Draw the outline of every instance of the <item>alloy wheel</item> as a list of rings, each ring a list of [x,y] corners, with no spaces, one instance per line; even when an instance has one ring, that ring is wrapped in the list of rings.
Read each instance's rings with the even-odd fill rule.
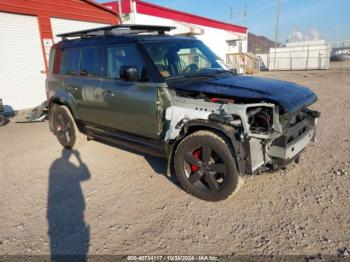
[[[194,186],[200,190],[204,192],[217,192],[221,190],[225,185],[227,180],[227,174],[228,170],[227,166],[223,161],[219,154],[212,149],[209,145],[204,145],[200,148],[197,148],[193,150],[189,150],[186,154],[184,158],[184,165],[183,165],[188,181]]]

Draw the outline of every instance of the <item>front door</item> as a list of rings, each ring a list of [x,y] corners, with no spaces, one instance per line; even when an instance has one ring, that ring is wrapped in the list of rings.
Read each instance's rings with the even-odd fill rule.
[[[130,65],[137,66],[140,80],[144,66],[143,59],[135,45],[117,45],[106,48],[107,76],[101,83],[101,88],[103,91],[103,99],[105,107],[103,107],[104,113],[103,121],[105,126],[108,126],[118,131],[126,132],[132,134],[150,138],[157,138],[158,134],[157,103],[157,86],[153,83],[145,81],[128,82],[120,79],[119,71],[121,66],[126,65]]]

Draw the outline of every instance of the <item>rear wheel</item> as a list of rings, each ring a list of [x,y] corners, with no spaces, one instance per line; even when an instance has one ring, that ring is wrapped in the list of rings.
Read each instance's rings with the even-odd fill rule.
[[[0,126],[2,126],[6,124],[7,122],[7,120],[4,115],[0,113]]]
[[[76,125],[74,118],[69,110],[66,106],[54,104],[53,106],[51,114],[54,133],[62,146],[69,149],[74,147],[76,148],[83,143],[84,137],[79,131]]]
[[[235,160],[231,151],[224,138],[214,132],[206,131],[199,131],[190,135],[180,142],[176,150],[174,158],[174,167],[176,176],[183,187],[186,191],[199,198],[210,201],[219,201],[225,199],[234,192],[238,191],[241,178],[240,177],[237,170]]]

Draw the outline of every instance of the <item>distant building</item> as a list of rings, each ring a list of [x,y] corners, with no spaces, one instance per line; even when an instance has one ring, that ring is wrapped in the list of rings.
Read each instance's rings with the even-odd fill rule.
[[[112,9],[120,16],[123,24],[137,24],[158,25],[175,26],[177,29],[170,32],[170,34],[192,36],[201,40],[222,59],[225,61],[228,53],[247,53],[248,28],[244,27],[222,22],[204,17],[152,4],[138,0],[122,0],[119,2],[115,1],[102,4]]]

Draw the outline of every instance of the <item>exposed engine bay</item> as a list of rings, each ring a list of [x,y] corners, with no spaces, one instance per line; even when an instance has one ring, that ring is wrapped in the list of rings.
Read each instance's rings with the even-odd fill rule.
[[[230,97],[226,98],[218,96],[178,91],[171,91],[167,90],[167,94],[170,104],[165,113],[165,119],[169,123],[165,135],[165,141],[169,142],[180,137],[184,127],[193,121],[203,121],[208,124],[213,123],[231,127],[233,131],[233,138],[236,142],[236,147],[240,147],[239,154],[240,162],[244,161],[244,167],[239,168],[241,173],[248,174],[254,174],[269,169],[277,169],[298,158],[300,154],[309,143],[315,139],[315,129],[316,121],[320,114],[305,107],[303,107],[294,112],[284,112],[282,108],[274,103],[270,103],[253,99],[242,99]]]

